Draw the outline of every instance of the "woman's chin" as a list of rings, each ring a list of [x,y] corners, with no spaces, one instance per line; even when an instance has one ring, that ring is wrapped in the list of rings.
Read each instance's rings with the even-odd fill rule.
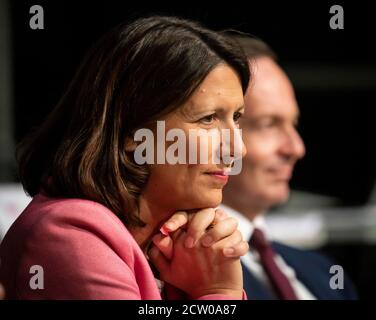
[[[197,195],[197,199],[198,200],[194,201],[197,205],[196,204],[195,208],[214,208],[220,205],[222,201],[222,190],[220,189],[216,189],[205,193],[204,192]]]

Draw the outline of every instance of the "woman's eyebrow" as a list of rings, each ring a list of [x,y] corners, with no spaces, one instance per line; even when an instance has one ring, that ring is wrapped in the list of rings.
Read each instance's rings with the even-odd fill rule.
[[[208,107],[196,108],[182,108],[181,112],[186,116],[191,117],[199,116],[204,114],[208,114],[214,112],[223,113],[228,111],[228,108],[226,108],[222,106],[214,107],[216,106],[210,106],[212,107],[206,106]],[[237,112],[241,111],[245,109],[245,105],[241,105],[243,106],[238,107],[235,112]]]
[[[214,111],[221,112],[225,112],[229,109],[227,108],[222,107],[221,107],[214,108]],[[241,106],[236,108],[236,112],[238,112],[244,109],[245,109],[245,105],[243,105]]]

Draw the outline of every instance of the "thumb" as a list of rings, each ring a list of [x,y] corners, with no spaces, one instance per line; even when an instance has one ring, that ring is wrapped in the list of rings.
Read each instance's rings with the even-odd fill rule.
[[[153,265],[155,266],[162,278],[161,280],[166,280],[166,275],[170,274],[169,273],[170,268],[168,260],[167,260],[158,248],[154,245],[152,245],[152,246],[148,253],[149,258]]]

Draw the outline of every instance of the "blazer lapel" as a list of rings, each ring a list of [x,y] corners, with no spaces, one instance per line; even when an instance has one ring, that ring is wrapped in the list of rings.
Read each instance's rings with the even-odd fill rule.
[[[337,295],[334,290],[330,290],[329,285],[329,268],[326,276],[322,269],[312,259],[309,255],[279,243],[273,242],[273,246],[275,250],[284,260],[295,272],[297,277],[317,299],[335,299]],[[325,288],[329,288],[326,291]]]

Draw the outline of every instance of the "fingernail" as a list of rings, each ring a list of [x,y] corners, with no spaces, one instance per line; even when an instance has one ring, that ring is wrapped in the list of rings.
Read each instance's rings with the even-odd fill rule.
[[[168,236],[169,235],[169,231],[165,229],[167,228],[164,226],[162,226],[159,230],[164,236]]]
[[[218,209],[217,214],[220,218],[222,218],[226,215],[225,214],[223,211],[219,210]]]
[[[234,248],[225,248],[224,250],[224,254],[227,256],[231,256],[233,255],[235,251]]]
[[[195,242],[193,237],[189,236],[188,236],[185,241],[185,246],[188,248],[193,248],[194,244],[194,242]]]
[[[213,242],[213,238],[210,236],[205,236],[202,241],[202,244],[205,246],[210,246]]]
[[[175,228],[175,223],[173,222],[166,222],[164,225],[164,227],[171,231],[172,230]]]

